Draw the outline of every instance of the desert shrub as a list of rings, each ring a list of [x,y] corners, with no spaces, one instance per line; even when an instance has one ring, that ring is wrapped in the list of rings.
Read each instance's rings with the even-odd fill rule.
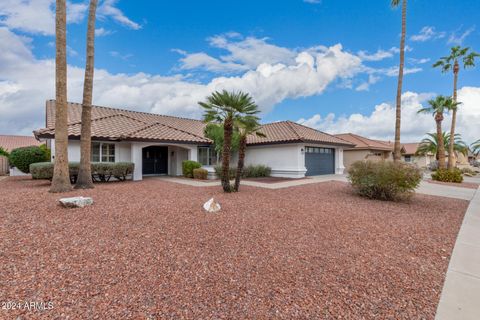
[[[208,171],[205,169],[201,168],[197,168],[193,170],[193,175],[194,179],[206,180],[208,176]]]
[[[222,165],[216,165],[214,168],[215,173],[218,178],[222,179],[223,174],[223,170]],[[229,170],[229,178],[230,180],[235,178],[236,172],[236,168],[234,167],[230,167]]]
[[[269,177],[271,174],[271,168],[267,166],[263,165],[249,165],[244,168],[242,174],[243,177],[246,178]]]
[[[193,170],[196,169],[201,168],[201,164],[195,161],[190,160],[186,160],[182,162],[182,172],[184,176],[185,177],[189,178],[193,178]]]
[[[123,181],[125,181],[129,175],[133,174],[134,168],[134,163],[128,162],[116,162],[118,163],[114,163],[112,171],[113,176],[118,180]]]
[[[448,169],[439,169],[431,175],[433,180],[444,182],[451,182],[460,183],[463,181],[463,177],[461,169],[455,168],[450,170]]]
[[[418,186],[422,178],[422,173],[417,167],[402,163],[396,163],[389,161],[358,161],[353,163],[348,172],[349,174],[348,178],[356,192],[362,196],[373,199],[386,200],[398,200],[407,198],[412,195],[414,191]]]
[[[54,166],[52,162],[37,162],[39,163],[34,163],[30,164],[30,166],[29,170],[31,174],[33,179],[46,179],[51,180],[53,176],[53,174]]]
[[[49,161],[50,159],[47,154],[45,150],[37,146],[32,146],[28,147],[23,147],[12,150],[9,156],[9,161],[11,165],[17,168],[24,173],[29,173],[30,164],[35,163]]]

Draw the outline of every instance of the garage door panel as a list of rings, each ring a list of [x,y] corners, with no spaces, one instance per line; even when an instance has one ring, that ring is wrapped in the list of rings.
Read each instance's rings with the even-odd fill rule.
[[[334,163],[335,151],[333,148],[307,147],[305,147],[305,166],[307,170],[306,174],[307,176],[327,174],[332,174],[335,172]]]

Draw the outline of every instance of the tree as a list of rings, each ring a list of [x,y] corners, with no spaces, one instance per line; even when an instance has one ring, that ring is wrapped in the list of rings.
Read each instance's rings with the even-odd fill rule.
[[[480,154],[480,139],[476,141],[471,144],[471,149],[473,153],[477,156]]]
[[[452,98],[440,95],[433,99],[428,101],[429,106],[423,108],[418,111],[418,113],[432,113],[434,117],[436,124],[436,130],[438,145],[438,152],[439,168],[446,169],[445,158],[445,148],[442,129],[442,122],[444,119],[444,112],[452,110],[458,103],[454,103]]]
[[[396,8],[402,1],[402,10],[401,29],[400,52],[400,58],[398,78],[397,86],[396,103],[396,112],[395,131],[394,154],[394,161],[397,162],[401,160],[401,144],[400,140],[401,130],[401,101],[403,81],[404,70],[405,56],[405,49],[406,27],[406,22],[407,0],[395,0],[391,0],[391,5]]]
[[[80,164],[78,178],[75,187],[77,189],[84,189],[93,188],[93,183],[92,179],[90,157],[91,159],[91,119],[92,97],[93,88],[94,66],[94,51],[95,25],[97,0],[91,0],[90,2],[87,32],[86,66],[85,68],[84,83],[82,107],[81,124],[81,143]]]
[[[213,141],[213,146],[215,151],[217,163],[219,163],[221,159],[220,158],[223,149],[224,137],[224,131],[223,126],[215,123],[208,123],[204,130],[204,133],[206,137]],[[239,142],[240,138],[238,130],[234,130],[232,134],[231,151],[233,152],[238,150],[239,146]]]
[[[55,148],[54,171],[50,192],[65,192],[71,190],[68,162],[68,125],[67,102],[67,73],[66,50],[66,4],[65,0],[56,0],[56,44],[55,73],[56,87],[55,130]]]
[[[216,91],[206,98],[206,102],[199,102],[199,105],[205,109],[204,117],[204,121],[219,124],[223,124],[224,134],[224,140],[222,154],[222,185],[224,192],[229,192],[233,191],[229,179],[229,169],[231,150],[232,137],[235,123],[239,118],[247,116],[253,116],[259,112],[259,111],[251,96],[247,93],[239,92],[229,92],[225,90],[221,92]]]
[[[421,155],[427,155],[428,153],[435,154],[437,160],[439,160],[438,147],[438,137],[436,133],[427,133],[427,137],[422,140],[419,145],[417,149],[416,154]],[[454,143],[454,151],[466,155],[468,154],[468,146],[462,140],[460,134],[455,134]],[[450,134],[443,131],[442,135],[444,148],[447,149],[450,143]]]
[[[457,101],[457,88],[458,76],[460,69],[459,59],[462,59],[464,69],[475,66],[475,58],[480,56],[480,54],[470,50],[468,47],[462,48],[459,46],[455,46],[451,48],[450,56],[441,57],[437,62],[433,64],[433,67],[437,67],[441,68],[442,73],[453,71],[454,76],[453,87],[453,102],[456,103]],[[448,148],[449,154],[448,168],[451,169],[454,167],[453,158],[454,142],[455,141],[451,140]],[[457,107],[455,106],[452,112],[452,116],[451,129],[450,133],[453,137],[455,135]]]
[[[234,186],[234,191],[237,192],[239,191],[241,176],[242,176],[244,164],[246,147],[247,143],[247,139],[249,135],[254,134],[261,137],[265,137],[265,134],[259,131],[261,128],[258,117],[254,116],[245,116],[247,117],[240,118],[236,124],[239,130],[240,134],[240,138],[238,158],[237,168]]]

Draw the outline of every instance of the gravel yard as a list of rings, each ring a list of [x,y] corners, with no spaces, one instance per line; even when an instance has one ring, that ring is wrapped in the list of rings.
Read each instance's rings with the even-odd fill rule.
[[[141,182],[97,184],[95,190],[77,191],[62,195],[48,193],[48,183],[20,178],[9,178],[0,182],[0,302],[53,302],[53,309],[44,311],[0,310],[0,319],[15,319],[19,314],[24,319],[46,318],[65,319],[263,319],[267,318],[298,319],[433,319],[451,253],[468,201],[416,195],[409,204],[366,200],[353,195],[347,183],[329,182],[272,190],[243,186],[239,194],[223,194],[218,186],[198,188],[152,179]],[[56,202],[61,196],[93,196],[96,204],[83,209],[63,209]],[[220,214],[204,214],[202,204],[213,195],[223,206]]]

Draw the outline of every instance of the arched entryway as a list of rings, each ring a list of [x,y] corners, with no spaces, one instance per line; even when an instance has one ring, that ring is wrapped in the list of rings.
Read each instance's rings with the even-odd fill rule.
[[[169,155],[167,146],[151,146],[143,148],[142,172],[143,175],[157,175],[168,174],[168,155]]]

